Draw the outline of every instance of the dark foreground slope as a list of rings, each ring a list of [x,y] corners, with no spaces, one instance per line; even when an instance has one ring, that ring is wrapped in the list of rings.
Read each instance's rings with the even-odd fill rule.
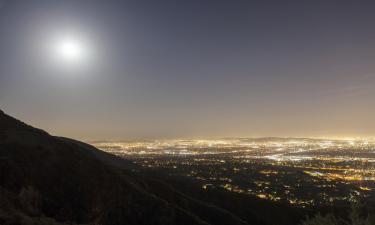
[[[99,151],[91,146],[69,139],[54,137],[43,131],[27,125],[7,115],[0,111],[0,224],[94,224],[113,225],[122,224],[147,225],[158,224],[162,225],[175,224],[187,225],[202,224],[247,224],[247,223],[225,210],[187,196],[166,185],[155,188],[131,172],[131,163]],[[169,199],[158,193],[173,193],[173,201]]]

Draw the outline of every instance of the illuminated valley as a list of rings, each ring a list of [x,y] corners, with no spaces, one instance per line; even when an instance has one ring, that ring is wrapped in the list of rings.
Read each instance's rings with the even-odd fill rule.
[[[301,207],[338,204],[351,202],[359,199],[374,196],[375,188],[375,140],[338,140],[287,138],[267,138],[249,139],[245,138],[231,139],[205,140],[174,140],[131,142],[96,142],[91,144],[105,151],[131,160],[135,163],[151,170],[161,170],[172,176],[180,176],[195,180],[203,190],[220,189],[225,189],[229,191],[256,196],[260,198],[283,202],[287,202]]]

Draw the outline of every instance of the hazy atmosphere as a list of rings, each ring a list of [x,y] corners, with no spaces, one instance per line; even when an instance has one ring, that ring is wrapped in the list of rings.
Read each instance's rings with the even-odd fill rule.
[[[370,0],[154,0],[0,0],[0,225],[296,225],[375,225],[375,0]]]
[[[105,139],[172,138],[239,136],[243,137],[266,136],[331,137],[375,137],[375,73],[375,13],[375,1],[275,1],[271,4],[267,1],[113,1],[1,0],[0,5],[0,108],[22,120],[55,134],[87,140]]]

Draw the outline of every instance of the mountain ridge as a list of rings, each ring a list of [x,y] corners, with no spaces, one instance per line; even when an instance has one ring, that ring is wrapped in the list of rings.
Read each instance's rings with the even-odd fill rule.
[[[96,224],[110,225],[119,224],[143,224],[148,225],[155,224],[193,224],[205,225],[212,224],[231,224],[246,225],[246,222],[226,210],[194,199],[175,191],[172,187],[148,185],[152,192],[144,188],[145,181],[131,173],[132,168],[136,168],[132,163],[99,150],[92,146],[82,142],[66,138],[51,136],[46,132],[26,124],[0,111],[0,224]],[[164,199],[156,193],[161,192],[174,193],[173,199]],[[207,212],[214,217],[199,212],[196,208],[200,208],[202,212]]]

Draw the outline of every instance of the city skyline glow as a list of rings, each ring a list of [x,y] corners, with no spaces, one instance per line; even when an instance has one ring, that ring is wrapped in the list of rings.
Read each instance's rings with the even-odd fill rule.
[[[0,0],[0,109],[37,127],[42,127],[52,134],[87,140],[114,140],[242,137],[300,137],[354,139],[375,137],[375,105],[372,101],[375,97],[375,30],[373,26],[375,6],[374,1],[313,1],[309,2],[293,1],[288,2],[238,1],[203,2],[196,0],[183,2],[178,4],[173,1],[112,1],[86,0],[82,1]]]

